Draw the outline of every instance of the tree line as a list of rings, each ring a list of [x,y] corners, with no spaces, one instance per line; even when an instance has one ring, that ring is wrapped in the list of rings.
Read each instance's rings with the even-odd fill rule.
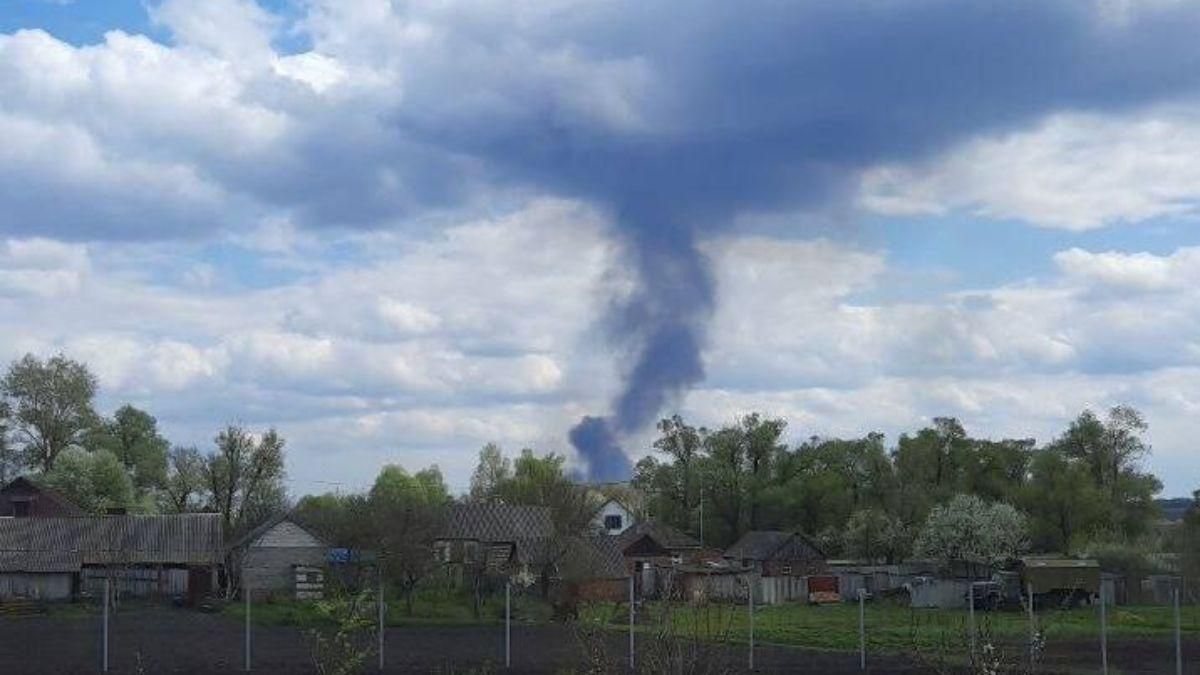
[[[155,416],[130,404],[121,405],[110,417],[96,411],[97,378],[84,364],[59,354],[43,360],[29,354],[11,364],[0,381],[0,485],[22,475],[59,493],[89,513],[104,513],[115,509],[135,513],[220,512],[227,533],[238,534],[286,507],[285,441],[273,428],[258,434],[234,423],[221,430],[208,450],[171,444],[160,432]]]
[[[933,534],[921,538],[930,517],[957,497],[973,497],[978,503],[1006,505],[1005,516],[1022,535],[1005,541],[1031,551],[1070,553],[1103,542],[1135,542],[1151,536],[1159,511],[1154,499],[1162,484],[1141,465],[1150,450],[1142,438],[1148,426],[1135,409],[1117,405],[1102,417],[1085,409],[1058,437],[1040,447],[1033,439],[990,440],[971,437],[955,418],[935,418],[929,427],[903,434],[890,449],[879,432],[851,439],[813,437],[791,447],[785,441],[786,420],[753,413],[717,429],[692,426],[679,415],[660,421],[653,454],[636,463],[633,485],[646,495],[646,509],[655,517],[705,539],[706,544],[724,548],[749,530],[792,529],[812,535],[829,555],[878,560],[896,560],[927,551]],[[970,501],[968,513],[982,513],[980,505]],[[996,522],[994,512],[977,522]]]

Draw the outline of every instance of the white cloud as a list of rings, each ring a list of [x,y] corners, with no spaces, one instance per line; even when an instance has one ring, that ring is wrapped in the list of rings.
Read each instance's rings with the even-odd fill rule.
[[[922,165],[883,165],[864,173],[860,201],[866,209],[885,214],[942,214],[960,210],[982,217],[1021,220],[1035,225],[1081,231],[1115,223],[1136,222],[1158,217],[1194,214],[1200,199],[1200,120],[1193,107],[1164,107],[1122,115],[1063,113],[1051,115],[1035,127],[984,138],[973,138]]]

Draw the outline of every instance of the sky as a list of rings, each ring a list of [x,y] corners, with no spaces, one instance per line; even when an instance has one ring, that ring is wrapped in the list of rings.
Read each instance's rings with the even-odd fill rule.
[[[277,428],[287,439],[292,494],[365,488],[384,463],[440,467],[453,489],[463,490],[483,443],[564,453],[581,473],[618,478],[624,461],[648,454],[654,418],[678,411],[695,424],[720,425],[752,411],[786,417],[790,439],[915,431],[939,416],[956,416],[973,436],[1054,439],[1080,411],[1129,403],[1146,414],[1153,453],[1147,462],[1172,497],[1200,488],[1200,254],[1200,5],[1182,0],[1045,0],[996,4],[919,0],[637,2],[633,0],[0,0],[0,360],[61,353],[86,362],[99,378],[104,413],[128,401],[153,413],[172,442],[207,448],[223,424]]]

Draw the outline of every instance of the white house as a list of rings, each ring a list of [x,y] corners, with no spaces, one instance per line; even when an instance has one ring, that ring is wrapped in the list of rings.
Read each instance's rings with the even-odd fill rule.
[[[608,499],[597,511],[593,518],[592,525],[597,531],[609,535],[619,535],[635,524],[635,520],[632,511],[619,501],[615,499]]]

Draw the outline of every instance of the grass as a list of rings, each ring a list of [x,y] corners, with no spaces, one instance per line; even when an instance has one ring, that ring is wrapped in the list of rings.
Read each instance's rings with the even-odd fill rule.
[[[788,604],[762,607],[755,611],[754,630],[756,642],[828,650],[846,651],[857,650],[859,645],[859,609],[854,603],[821,606]],[[928,651],[966,645],[969,619],[966,610],[913,609],[883,604],[869,604],[866,611],[867,647],[872,653],[905,653],[917,648]],[[749,642],[749,616],[745,606],[720,610],[675,606],[669,614],[675,634]],[[1171,607],[1146,606],[1109,608],[1109,639],[1135,638],[1172,639],[1174,629]],[[1048,641],[1099,639],[1099,619],[1096,607],[1070,610],[1038,612],[1037,621]],[[977,624],[981,632],[1003,642],[1023,642],[1030,632],[1025,613],[1006,611],[976,614]],[[622,626],[627,615],[611,604],[592,607],[584,616],[585,620]],[[650,602],[643,611],[648,613],[638,630],[659,630],[663,607]],[[1200,635],[1200,609],[1188,608],[1183,617],[1183,633],[1193,637]]]
[[[503,623],[505,606],[503,595],[485,596],[479,618],[474,615],[470,594],[442,589],[423,589],[414,596],[411,615],[402,597],[388,597],[385,622],[388,626],[414,626],[427,625],[450,626],[496,625]],[[251,619],[256,625],[275,626],[310,627],[323,621],[313,603],[287,600],[255,603],[251,611]],[[517,624],[538,624],[550,622],[552,614],[551,606],[539,598],[516,593],[512,598],[512,619]],[[223,613],[239,620],[244,619],[245,605],[240,602],[231,602],[224,607]],[[375,607],[372,601],[369,609],[374,617]]]

